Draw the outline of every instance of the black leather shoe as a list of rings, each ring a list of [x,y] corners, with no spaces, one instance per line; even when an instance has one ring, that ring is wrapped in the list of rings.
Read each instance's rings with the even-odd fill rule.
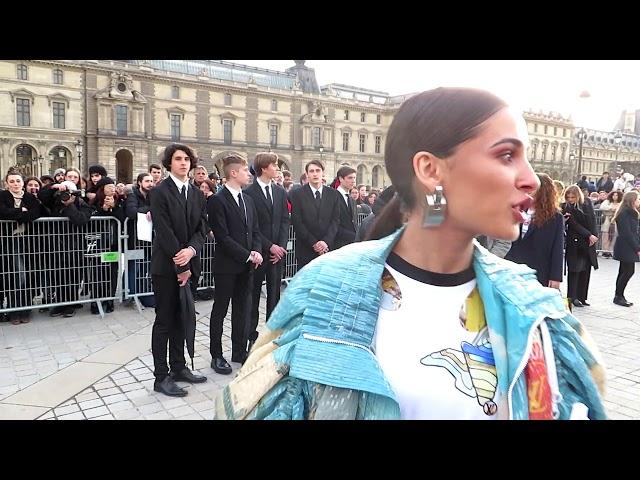
[[[106,313],[112,313],[114,310],[114,302],[112,301],[107,301],[106,304]]]
[[[572,302],[573,306],[578,307],[584,307],[583,303],[579,300],[578,299],[574,299]]]
[[[174,381],[170,376],[166,376],[161,382],[155,381],[154,384],[154,391],[162,393],[168,396],[182,397],[187,395],[187,391],[182,388],[178,387]]]
[[[95,303],[91,303],[90,308],[91,314],[97,315],[98,313],[99,315],[99,310],[97,304]]]
[[[215,357],[211,363],[211,367],[215,372],[223,375],[227,375],[232,373],[232,368],[226,360],[222,357]]]
[[[631,303],[626,301],[626,299],[622,296],[615,296],[613,300],[613,303],[618,305],[626,307],[629,307],[633,304]]]
[[[583,305],[584,306],[592,306],[585,300],[581,300],[581,302]]]
[[[174,381],[182,381],[192,383],[202,383],[207,381],[207,376],[197,375],[193,374],[187,367],[178,372],[171,372],[171,376]]]
[[[63,316],[67,318],[72,317],[75,315],[76,311],[74,307],[73,306],[69,306],[64,308]]]

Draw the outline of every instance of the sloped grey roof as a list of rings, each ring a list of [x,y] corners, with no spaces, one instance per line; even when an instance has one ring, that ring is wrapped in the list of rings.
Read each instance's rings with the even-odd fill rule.
[[[257,85],[261,86],[288,90],[292,89],[296,76],[289,73],[248,66],[221,61],[207,60],[149,60],[147,65],[154,69],[192,75],[201,75],[204,68],[207,75],[211,78],[244,83],[249,83],[252,76]],[[140,66],[144,62],[140,60],[129,60],[126,62]]]

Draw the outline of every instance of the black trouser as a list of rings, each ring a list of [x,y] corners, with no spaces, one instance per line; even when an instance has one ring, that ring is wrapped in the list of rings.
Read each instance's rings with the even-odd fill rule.
[[[635,269],[635,262],[626,262],[620,261],[619,266],[619,270],[616,282],[615,296],[624,296],[624,292],[627,285],[630,279],[634,275]]]
[[[285,259],[284,258],[274,265],[268,259],[268,257],[264,257],[263,263],[254,272],[252,301],[251,308],[251,319],[247,334],[248,340],[256,340],[258,336],[257,327],[259,320],[259,306],[262,284],[266,276],[267,299],[266,318],[268,320],[273,310],[277,304],[280,298],[282,273]]]
[[[154,374],[158,382],[163,380],[169,372],[167,365],[167,342],[169,346],[169,364],[171,371],[178,372],[186,367],[184,352],[184,329],[180,315],[179,296],[179,286],[177,277],[168,277],[156,275],[152,275],[152,281],[156,303],[156,315],[152,331],[152,351],[154,362]]]
[[[591,269],[590,264],[585,271],[577,272],[568,271],[568,284],[567,297],[573,300],[577,299],[583,302],[587,300]]]
[[[214,301],[210,318],[210,351],[212,358],[222,357],[222,343],[223,321],[227,313],[230,299],[232,303],[232,314],[231,318],[232,328],[231,336],[233,353],[239,354],[246,352],[247,346],[248,315],[253,272],[251,268],[254,264],[249,264],[242,273],[230,274],[214,273],[215,292]]]

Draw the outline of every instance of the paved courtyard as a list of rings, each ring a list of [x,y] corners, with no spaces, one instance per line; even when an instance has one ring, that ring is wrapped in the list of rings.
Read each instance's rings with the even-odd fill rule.
[[[209,378],[206,383],[194,385],[182,384],[190,393],[184,398],[171,398],[153,391],[153,362],[150,349],[154,309],[145,309],[141,314],[133,307],[125,304],[117,305],[114,313],[106,315],[104,319],[90,314],[87,305],[72,318],[52,318],[40,313],[34,313],[31,323],[14,326],[8,323],[0,323],[0,419],[211,419],[214,395],[234,376],[240,365],[232,362],[234,373],[228,376],[218,375],[210,368],[209,341],[209,317],[212,301],[200,301],[196,303],[197,321],[195,369]],[[631,278],[626,297],[637,304],[629,308],[615,306],[612,300],[618,262],[600,258],[601,269],[592,273],[589,303],[593,306],[573,310],[576,316],[586,324],[601,350],[609,373],[606,405],[611,419],[640,419],[640,273]],[[224,356],[230,361],[230,316],[225,321],[223,344]],[[264,318],[264,297],[261,307],[261,325]]]

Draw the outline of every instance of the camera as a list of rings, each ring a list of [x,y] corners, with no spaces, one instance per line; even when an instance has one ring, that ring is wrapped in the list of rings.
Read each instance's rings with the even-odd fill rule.
[[[84,192],[81,190],[77,189],[77,187],[73,182],[69,181],[65,181],[60,184],[67,188],[61,191],[59,190],[55,192],[54,196],[54,200],[58,203],[66,202],[73,196],[78,197],[82,197]]]
[[[54,200],[55,200],[61,203],[67,201],[73,196],[77,197],[81,197],[83,193],[79,190],[77,190],[72,192],[68,191],[59,191],[54,194]]]

